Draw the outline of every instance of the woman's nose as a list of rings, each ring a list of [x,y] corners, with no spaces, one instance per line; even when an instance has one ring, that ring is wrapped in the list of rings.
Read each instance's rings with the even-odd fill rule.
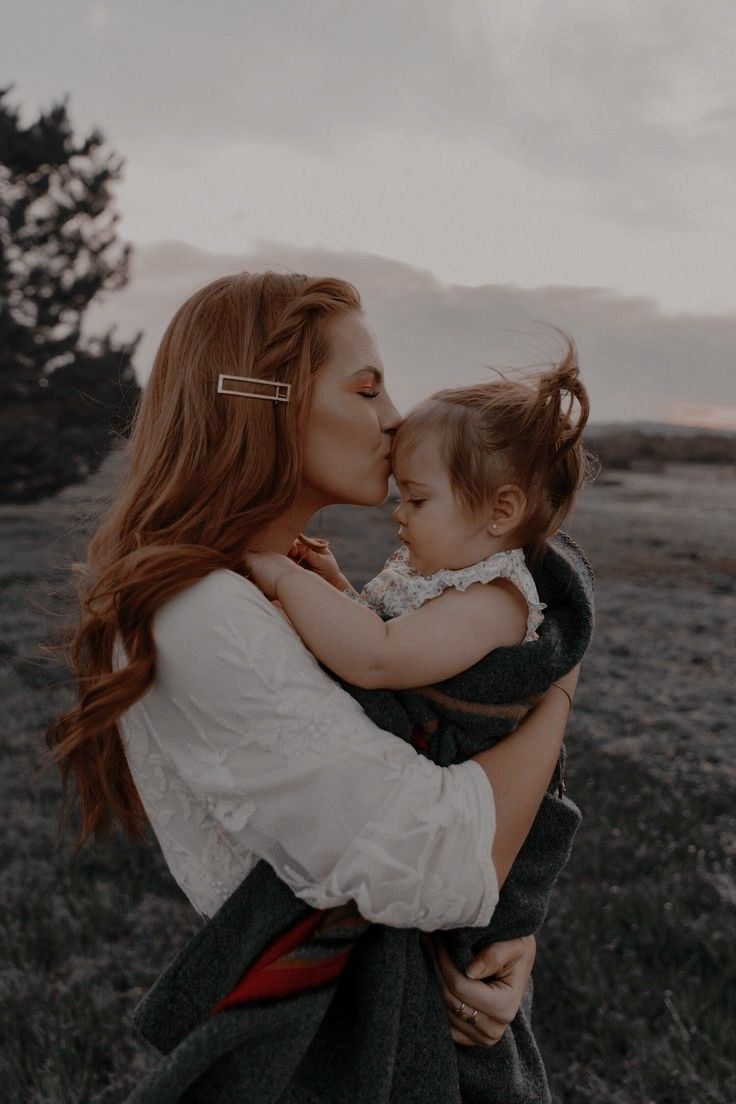
[[[400,413],[385,393],[386,404],[382,412],[381,425],[382,432],[388,432],[393,434],[403,419]]]

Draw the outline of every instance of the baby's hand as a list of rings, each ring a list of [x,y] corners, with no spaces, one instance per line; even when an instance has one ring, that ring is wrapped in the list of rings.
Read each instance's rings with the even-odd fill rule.
[[[345,581],[335,557],[330,550],[328,541],[322,538],[309,538],[321,547],[316,549],[311,548],[298,538],[294,542],[289,554],[294,559],[308,569],[317,574],[333,586],[342,589]]]
[[[287,571],[299,570],[298,566],[286,556],[270,551],[265,552],[247,551],[243,556],[243,562],[249,572],[249,577],[262,591],[267,598],[272,599],[276,598],[276,589],[279,578]]]

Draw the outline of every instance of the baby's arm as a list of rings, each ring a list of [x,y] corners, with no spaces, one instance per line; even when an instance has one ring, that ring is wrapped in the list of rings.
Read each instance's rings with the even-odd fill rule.
[[[485,583],[475,583],[462,592],[450,588],[418,609],[384,623],[370,608],[359,604],[312,573],[305,571],[290,561],[271,553],[247,554],[245,560],[255,582],[271,596],[277,598],[310,651],[339,676],[362,688],[401,689],[427,685],[450,677],[472,665],[496,647],[518,644],[525,635],[527,611],[525,598],[513,584],[503,579]]]

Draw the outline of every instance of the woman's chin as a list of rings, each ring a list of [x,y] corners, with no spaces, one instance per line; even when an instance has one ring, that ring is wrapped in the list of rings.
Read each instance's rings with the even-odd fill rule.
[[[360,498],[352,500],[356,505],[360,505],[374,507],[381,505],[387,498],[390,490],[389,486],[388,479],[380,481],[376,481],[375,486],[363,487]]]
[[[387,498],[390,490],[387,470],[376,476],[375,468],[370,477],[347,481],[339,485],[333,485],[328,489],[323,485],[320,489],[320,497],[326,505],[337,504],[373,507],[381,505]]]

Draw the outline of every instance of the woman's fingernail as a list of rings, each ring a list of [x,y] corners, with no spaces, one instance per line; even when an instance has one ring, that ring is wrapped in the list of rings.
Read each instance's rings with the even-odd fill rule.
[[[466,972],[466,976],[472,979],[476,979],[480,977],[483,969],[481,963],[471,963]]]

